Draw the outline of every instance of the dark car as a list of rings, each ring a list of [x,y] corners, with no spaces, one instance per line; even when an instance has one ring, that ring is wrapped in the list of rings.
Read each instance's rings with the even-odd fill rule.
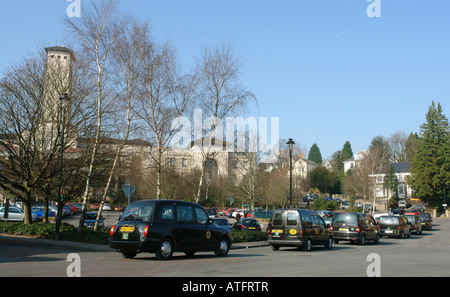
[[[240,219],[240,221],[235,223],[233,226],[234,229],[242,230],[255,231],[261,231],[261,227],[259,223],[256,219],[246,218],[242,219]]]
[[[406,236],[409,237],[411,236],[411,226],[405,216],[401,215],[396,216],[382,216],[379,218],[380,234],[382,236],[396,237],[403,238]]]
[[[268,227],[268,242],[272,247],[273,250],[277,250],[281,247],[301,247],[305,251],[310,251],[313,245],[325,245],[326,248],[332,248],[333,240],[331,232],[328,226],[316,212],[317,211],[301,209],[279,209],[274,211],[270,220]]]
[[[127,258],[133,258],[137,253],[146,252],[155,252],[157,259],[163,260],[170,259],[175,251],[180,251],[191,257],[197,251],[213,251],[219,256],[227,256],[232,243],[232,239],[230,231],[215,224],[213,220],[209,218],[207,213],[200,205],[184,201],[172,200],[146,200],[144,201],[137,201],[128,206],[116,225],[111,228],[109,243],[110,247],[117,250]]]
[[[431,216],[427,216],[430,214],[423,213],[419,216],[421,223],[423,231],[424,230],[432,230],[432,225]]]
[[[372,240],[375,244],[379,244],[380,236],[378,225],[372,217],[372,216],[366,214],[351,212],[345,213],[336,213],[333,218],[332,226],[331,227],[334,240],[335,243],[339,243],[339,241],[346,241],[357,242],[363,246],[367,240]]]
[[[230,230],[234,227],[231,224],[228,220],[229,219],[221,218],[215,218],[214,221],[214,223],[218,225],[219,227],[226,228],[226,229]]]
[[[97,212],[87,212],[85,215],[84,226],[89,228],[93,228],[95,224],[97,217]],[[102,216],[100,216],[99,220],[98,227],[103,228],[104,226],[104,220]]]
[[[411,226],[411,231],[412,233],[417,235],[422,234],[422,231],[423,227],[422,227],[419,215],[405,215],[406,219],[407,219]]]

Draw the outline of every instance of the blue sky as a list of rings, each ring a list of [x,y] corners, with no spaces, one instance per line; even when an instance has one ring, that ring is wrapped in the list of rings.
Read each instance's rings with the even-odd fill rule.
[[[440,102],[448,118],[450,106],[450,0],[381,0],[381,18],[369,18],[365,11],[371,3],[364,0],[291,0],[279,1],[257,0],[119,0],[120,9],[150,23],[155,39],[161,41],[170,40],[177,49],[180,63],[187,68],[193,63],[205,46],[213,46],[229,40],[244,64],[241,75],[242,83],[258,98],[258,107],[252,106],[247,116],[264,117],[280,117],[280,138],[294,138],[307,152],[313,143],[317,143],[324,159],[341,148],[346,141],[350,141],[354,153],[368,146],[373,137],[380,135],[388,137],[396,131],[417,132],[432,101]],[[64,28],[62,21],[71,2],[64,0],[30,0],[4,1],[0,2],[0,71],[45,46],[64,44]],[[81,0],[81,10],[87,0]]]

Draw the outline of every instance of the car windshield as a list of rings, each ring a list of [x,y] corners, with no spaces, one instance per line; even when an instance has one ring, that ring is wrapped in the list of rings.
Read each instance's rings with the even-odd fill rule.
[[[153,213],[154,204],[144,203],[136,203],[131,205],[127,208],[122,216],[123,220],[140,220],[149,221]]]
[[[339,213],[334,216],[333,223],[344,224],[357,224],[357,218],[356,214],[347,213]]]
[[[385,224],[398,224],[399,217],[398,219],[398,217],[388,216],[383,216],[381,217],[380,218],[380,223]]]
[[[86,215],[85,219],[88,220],[96,220],[97,216],[97,213],[86,213]]]

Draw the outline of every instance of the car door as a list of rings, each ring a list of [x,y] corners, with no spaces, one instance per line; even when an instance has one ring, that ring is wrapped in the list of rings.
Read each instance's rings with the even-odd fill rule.
[[[177,204],[176,209],[176,224],[175,231],[178,243],[177,247],[180,250],[196,250],[196,246],[198,245],[199,237],[198,232],[195,221],[194,214],[192,206],[183,204]]]
[[[19,208],[15,207],[10,207],[9,209],[9,213],[8,220],[13,221],[23,221],[24,217],[23,213]]]
[[[208,215],[204,209],[200,207],[194,207],[194,210],[196,222],[196,228],[197,232],[196,233],[198,240],[198,244],[197,249],[202,250],[211,250],[217,247],[221,238],[221,231],[217,228],[215,224],[210,224],[210,219]]]
[[[313,244],[319,244],[324,242],[325,240],[325,235],[324,230],[325,232],[325,226],[322,220],[322,226],[321,223],[321,218],[316,214],[311,214],[312,224],[311,236]]]

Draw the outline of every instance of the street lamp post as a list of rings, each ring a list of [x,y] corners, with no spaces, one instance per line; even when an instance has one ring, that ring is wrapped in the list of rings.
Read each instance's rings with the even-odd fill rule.
[[[63,164],[64,141],[65,125],[65,116],[66,104],[71,100],[67,93],[66,93],[60,96],[62,112],[61,127],[61,132],[60,163],[59,184],[58,191],[57,204],[58,202],[57,209],[56,221],[55,230],[55,239],[59,241],[59,231],[61,222],[62,200],[62,186]]]
[[[295,144],[291,137],[290,139],[289,137],[289,141],[285,144],[288,144],[289,148],[290,167],[290,206],[288,207],[292,208],[293,204],[292,206],[292,157],[293,145]]]

